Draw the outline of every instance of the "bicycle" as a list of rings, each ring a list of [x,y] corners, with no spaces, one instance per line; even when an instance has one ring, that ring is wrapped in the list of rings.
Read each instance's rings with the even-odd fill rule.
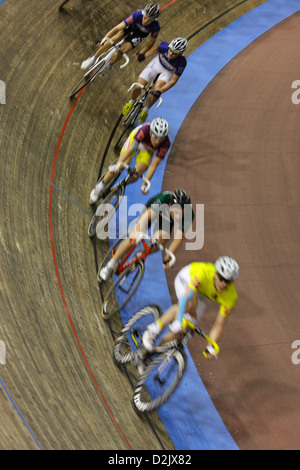
[[[136,82],[133,83],[128,90],[129,93],[132,90],[134,86],[138,86],[142,89],[145,89],[145,91],[141,98],[135,102],[130,112],[126,115],[122,124],[125,127],[114,147],[115,150],[118,149],[120,142],[127,131],[132,129],[136,122],[139,115],[146,103],[148,103],[150,93],[151,93],[157,80],[159,75],[157,75],[148,85],[144,86]],[[162,102],[162,98],[160,97],[157,104],[156,108],[158,109]]]
[[[100,74],[102,76],[106,75],[109,69],[109,63],[111,59],[115,53],[120,52],[123,56],[125,60],[123,64],[120,65],[120,68],[124,68],[129,62],[129,58],[127,54],[121,51],[121,47],[125,40],[124,38],[116,44],[109,38],[105,37],[100,43],[100,46],[104,44],[104,42],[108,41],[112,47],[107,51],[100,55],[92,65],[88,69],[85,73],[83,79],[74,87],[69,96],[70,100],[97,77],[96,76]]]
[[[123,162],[118,163],[120,164],[110,166],[105,172],[98,182],[102,180],[107,172],[113,167],[117,170],[124,168],[127,170],[127,175],[116,184],[114,185],[118,177],[113,180],[103,195],[104,199],[102,203],[98,206],[96,211],[90,222],[88,229],[88,236],[93,237],[97,233],[100,239],[106,238],[107,234],[104,230],[108,223],[116,212],[124,196],[126,187],[129,183],[132,176],[137,176],[143,179],[143,180],[146,185],[145,191],[148,192],[151,185],[150,181],[145,177],[137,173],[135,169]],[[103,231],[104,236],[100,236]]]
[[[115,274],[117,278],[104,297],[103,303],[101,307],[101,311],[102,317],[106,320],[110,319],[120,311],[130,299],[136,291],[143,277],[145,268],[145,260],[149,254],[158,249],[170,256],[169,265],[172,267],[176,261],[175,255],[162,245],[158,243],[156,239],[152,238],[147,234],[141,232],[136,240],[136,245],[133,245],[121,261]],[[115,242],[104,258],[98,271],[97,278],[98,282],[102,282],[100,275],[100,271],[107,263],[113,255],[121,242],[124,240],[124,235]]]
[[[181,337],[162,345],[155,346],[150,354],[144,347],[142,341],[142,337],[147,327],[161,316],[162,312],[161,308],[156,305],[148,305],[137,312],[131,317],[121,332],[120,336],[116,338],[113,348],[113,358],[115,363],[120,366],[130,363],[136,366],[142,365],[145,367],[135,385],[132,401],[133,408],[137,413],[142,414],[154,411],[168,400],[178,386],[186,369],[187,363],[187,356],[184,348],[188,343],[195,332],[210,343],[214,349],[216,356],[219,352],[219,346],[200,329],[186,319],[188,327],[183,333]],[[208,355],[203,351],[204,357]]]

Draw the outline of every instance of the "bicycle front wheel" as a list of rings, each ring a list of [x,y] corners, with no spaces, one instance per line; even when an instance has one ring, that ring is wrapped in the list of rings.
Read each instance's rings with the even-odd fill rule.
[[[108,238],[108,234],[109,228],[108,226],[109,222],[116,212],[119,206],[124,194],[125,189],[124,186],[115,186],[110,192],[103,201],[97,208],[95,213],[90,222],[88,229],[88,233],[89,237],[93,237],[97,234],[98,238],[102,240]]]
[[[70,100],[71,99],[75,96],[84,88],[92,81],[93,77],[93,76],[89,77],[85,77],[78,83],[77,84],[70,93],[69,96]]]
[[[133,407],[137,413],[147,413],[155,410],[169,399],[179,384],[186,368],[187,358],[186,354],[182,348],[178,349],[173,348],[160,354],[151,361],[138,380],[135,387],[134,395],[132,401]]]
[[[83,78],[73,89],[69,95],[70,100],[71,99],[76,95],[85,87],[94,80],[95,77],[104,70],[105,66],[105,62],[101,61],[100,61],[92,65],[85,74]]]
[[[144,263],[142,260],[138,260],[138,261],[125,269],[119,276],[113,285],[109,290],[105,298],[102,306],[101,311],[103,318],[107,320],[111,318],[119,312],[131,298],[137,289],[140,283],[144,273]]]
[[[149,305],[144,307],[134,314],[122,330],[120,335],[116,340],[113,349],[113,359],[118,365],[127,363],[132,361],[137,350],[142,344],[142,336],[149,325],[157,320],[162,314],[162,309],[156,305]]]

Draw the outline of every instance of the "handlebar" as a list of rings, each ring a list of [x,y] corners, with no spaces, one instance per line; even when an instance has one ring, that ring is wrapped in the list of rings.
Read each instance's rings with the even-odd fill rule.
[[[134,82],[127,91],[129,92],[136,86],[140,87],[142,89],[146,88],[145,87],[145,86],[137,82]],[[156,108],[157,110],[160,106],[162,102],[163,101],[161,97],[158,100],[158,105],[157,103]]]
[[[165,247],[162,245],[158,243],[156,239],[152,238],[146,233],[140,232],[137,237],[136,240],[136,242],[137,244],[144,239],[148,240],[149,241],[161,251],[164,252],[169,255],[171,259],[169,262],[169,266],[171,267],[175,264],[176,260],[176,258],[174,254]]]
[[[137,86],[141,88],[142,90],[144,87],[145,86],[137,82],[134,82],[127,91],[129,92],[134,88],[132,87]]]
[[[148,192],[151,186],[151,185],[150,181],[145,177],[146,176],[140,175],[136,172],[135,173],[140,177],[141,177],[146,185],[145,191]],[[128,171],[130,169],[129,165],[124,162],[120,162],[116,165],[116,169],[117,171],[119,170],[123,167],[124,168]],[[134,171],[133,169],[132,171]]]
[[[217,343],[215,342],[206,334],[200,329],[197,326],[195,329],[196,333],[200,335],[209,342],[213,349],[211,352],[207,347],[207,351],[203,351],[203,355],[207,358],[207,353],[208,352],[216,356],[219,354],[220,349]]]
[[[119,43],[115,44],[110,38],[106,37],[105,37],[101,40],[100,45],[101,47],[106,41],[109,42],[112,47],[113,47],[122,54],[125,60],[125,62],[119,66],[121,67],[119,68],[124,68],[128,63],[129,62],[129,58],[127,54],[122,52],[120,49],[120,45],[125,41],[123,40],[122,39]]]

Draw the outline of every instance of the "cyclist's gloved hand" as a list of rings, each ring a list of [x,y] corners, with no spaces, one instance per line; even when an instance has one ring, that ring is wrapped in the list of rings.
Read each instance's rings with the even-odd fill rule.
[[[163,261],[163,265],[164,269],[171,269],[171,266],[169,264],[171,260],[172,259],[167,259],[169,260],[165,260]]]
[[[137,56],[137,60],[140,62],[143,62],[141,61],[145,60],[145,54],[139,53]]]
[[[213,346],[211,345],[209,345],[205,348],[207,349],[203,352],[204,356],[208,359],[212,359],[213,358],[217,359],[217,355],[215,350]]]
[[[147,194],[149,191],[148,187],[147,189],[147,185],[148,184],[144,183],[141,185],[141,191],[143,194]]]
[[[159,99],[162,93],[158,90],[156,90],[152,92],[152,95],[158,99]]]

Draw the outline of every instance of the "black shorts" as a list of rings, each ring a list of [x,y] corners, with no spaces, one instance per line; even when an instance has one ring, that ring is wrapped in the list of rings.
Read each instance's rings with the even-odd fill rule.
[[[129,42],[131,45],[133,49],[139,45],[142,41],[146,35],[144,35],[136,28],[135,28],[131,25],[130,25],[125,28],[125,42]]]

